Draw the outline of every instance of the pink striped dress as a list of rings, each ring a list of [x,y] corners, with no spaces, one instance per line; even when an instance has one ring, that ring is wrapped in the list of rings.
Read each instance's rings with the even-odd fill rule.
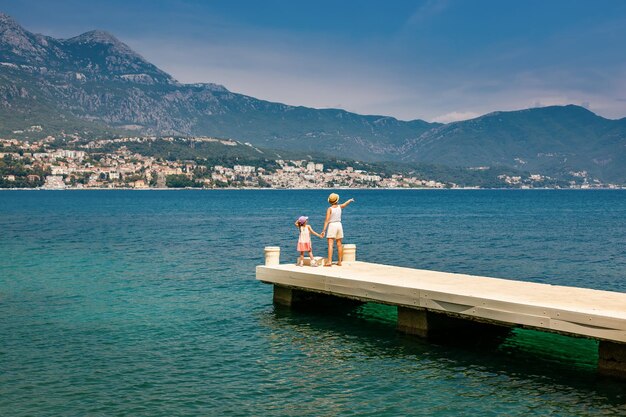
[[[309,229],[307,226],[300,226],[300,232],[298,241],[297,246],[297,251],[299,251],[306,252],[311,251],[311,241]]]

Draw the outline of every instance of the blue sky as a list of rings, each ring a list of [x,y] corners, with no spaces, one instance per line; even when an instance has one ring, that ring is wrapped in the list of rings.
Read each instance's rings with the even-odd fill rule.
[[[237,92],[268,100],[320,108],[336,107],[363,114],[389,115],[405,120],[451,121],[470,118],[496,110],[509,110],[557,104],[579,104],[609,119],[626,117],[626,1],[526,0],[325,1],[307,1],[85,0],[0,0],[0,10],[12,16],[28,30],[65,39],[93,29],[107,30],[181,82],[215,82]]]

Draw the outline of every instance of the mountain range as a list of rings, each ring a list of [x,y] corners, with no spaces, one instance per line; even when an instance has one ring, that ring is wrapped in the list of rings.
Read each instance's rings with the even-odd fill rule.
[[[6,136],[39,125],[43,134],[100,137],[127,134],[146,135],[209,136],[245,141],[264,148],[319,152],[335,157],[372,161],[401,161],[407,163],[429,163],[463,167],[502,166],[559,177],[582,171],[604,182],[626,183],[626,118],[618,120],[605,119],[582,107],[571,105],[492,113],[470,120],[446,124],[430,123],[422,120],[402,121],[389,116],[361,115],[338,109],[316,109],[271,102],[232,92],[223,86],[211,83],[183,84],[149,62],[111,34],[103,31],[91,31],[69,39],[57,39],[27,31],[8,15],[0,13],[0,135]]]

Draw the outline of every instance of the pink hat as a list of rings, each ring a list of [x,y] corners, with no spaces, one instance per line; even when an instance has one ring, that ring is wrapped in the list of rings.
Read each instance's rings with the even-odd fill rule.
[[[297,221],[300,225],[303,225],[306,221],[307,223],[308,217],[306,216],[300,216]]]

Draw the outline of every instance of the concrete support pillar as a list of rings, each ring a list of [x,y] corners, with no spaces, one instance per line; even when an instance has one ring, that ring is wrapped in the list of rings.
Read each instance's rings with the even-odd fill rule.
[[[273,300],[275,304],[295,308],[315,308],[320,305],[329,303],[329,301],[335,301],[339,304],[342,299],[334,296],[316,293],[282,286],[274,284]]]
[[[284,287],[278,285],[274,285],[273,294],[273,302],[276,304],[291,307],[297,299],[297,291],[290,288]]]
[[[363,304],[363,302],[349,299],[332,295],[306,291],[282,286],[274,284],[273,300],[274,304],[302,310],[318,311],[332,313],[338,313],[351,310]]]
[[[399,306],[397,328],[400,332],[421,337],[441,340],[455,343],[479,345],[483,344],[488,345],[496,344],[503,340],[510,332],[510,327],[478,322],[467,319],[456,317],[452,317],[445,314],[421,309],[403,307]]]
[[[343,247],[343,257],[342,261],[347,262],[351,262],[356,261],[356,245],[354,244],[344,244]]]
[[[427,311],[403,307],[398,307],[397,329],[401,332],[406,334],[415,335],[422,337],[428,337],[428,326]]]
[[[626,344],[617,343],[605,341],[599,341],[599,351],[598,370],[601,374],[626,379]]]
[[[280,261],[280,247],[274,246],[268,246],[264,248],[265,260],[265,266],[279,265]]]

